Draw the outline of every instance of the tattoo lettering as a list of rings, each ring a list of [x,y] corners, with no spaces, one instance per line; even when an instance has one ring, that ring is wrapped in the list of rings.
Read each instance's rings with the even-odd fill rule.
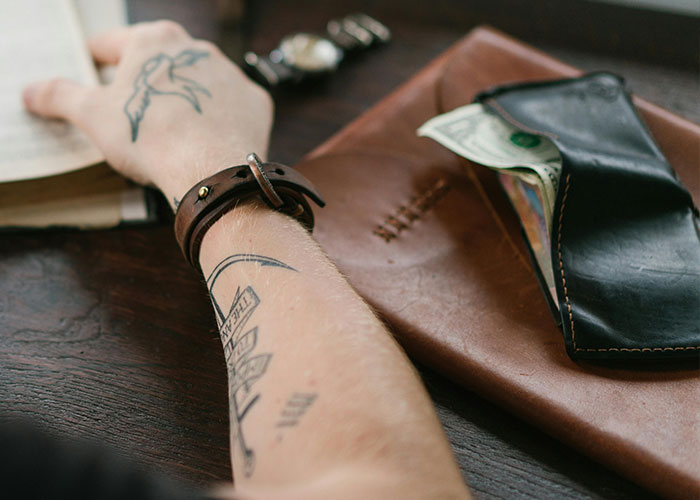
[[[258,334],[258,328],[254,327],[243,333],[248,320],[260,303],[259,298],[251,286],[242,291],[238,291],[230,309],[229,313],[220,330],[229,377],[229,395],[231,407],[231,415],[236,431],[236,439],[243,457],[244,472],[246,476],[250,476],[254,470],[255,462],[255,452],[247,445],[242,426],[242,422],[248,412],[259,399],[260,394],[253,393],[252,389],[255,382],[260,379],[265,372],[272,354],[251,355],[257,344]]]
[[[140,125],[146,110],[150,105],[152,96],[162,95],[177,96],[182,98],[189,102],[197,112],[201,114],[201,108],[196,91],[211,98],[210,92],[199,83],[176,73],[176,69],[192,66],[199,60],[210,56],[207,52],[188,49],[181,52],[173,58],[162,52],[150,58],[143,64],[140,72],[133,83],[133,93],[124,105],[124,111],[130,121],[132,143],[137,140]],[[160,77],[165,71],[165,78]]]
[[[217,300],[215,291],[217,280],[227,268],[237,263],[252,262],[265,266],[277,267],[294,271],[294,269],[278,260],[255,254],[236,254],[225,259],[216,266],[207,280],[207,284],[216,313],[229,377],[229,399],[231,407],[231,418],[236,440],[243,457],[243,469],[246,477],[250,477],[255,469],[255,451],[248,445],[243,428],[243,420],[262,395],[253,390],[255,384],[265,373],[272,357],[271,353],[255,353],[259,331],[257,326],[247,327],[248,322],[261,301],[252,286],[246,286],[243,290],[239,287],[226,315]]]
[[[176,197],[173,197],[173,205],[176,210],[179,206],[180,202]]]
[[[279,419],[276,425],[278,428],[285,427],[292,427],[296,426],[312,404],[313,404],[317,397],[317,393],[294,393],[289,399],[282,411]]]

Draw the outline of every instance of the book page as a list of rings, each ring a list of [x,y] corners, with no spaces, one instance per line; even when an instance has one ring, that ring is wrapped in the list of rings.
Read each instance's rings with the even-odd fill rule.
[[[24,0],[4,2],[0,25],[2,40],[0,47],[0,73],[4,76],[0,80],[0,182],[37,178],[67,172],[100,162],[104,157],[84,134],[72,126],[57,120],[46,120],[31,115],[24,109],[21,99],[21,92],[25,85],[31,82],[56,77],[65,77],[86,84],[97,84],[97,75],[86,46],[75,8],[71,0]]]
[[[112,227],[122,222],[134,222],[148,220],[149,216],[144,189],[135,186],[112,170],[104,163],[97,162],[96,166],[44,177],[39,179],[0,183],[0,228],[23,228],[70,227],[84,229]],[[109,29],[127,24],[125,0],[75,0],[80,28],[88,36],[93,36]],[[50,166],[53,156],[46,159]],[[44,0],[44,3],[56,2]],[[80,51],[85,50],[81,44]],[[114,69],[108,67],[101,70]]]
[[[124,0],[74,0],[85,37],[89,39],[111,29],[126,25],[128,24],[126,6]]]
[[[125,26],[128,24],[128,18],[126,4],[124,0],[74,0],[85,37],[88,40],[93,37],[118,27]],[[98,68],[99,80],[104,84],[113,82],[116,66],[103,66]]]
[[[121,221],[122,199],[124,193],[132,189],[126,180],[112,171],[105,163],[97,166],[61,175],[33,180],[0,184],[0,227],[7,228],[18,227],[22,228],[37,227],[67,226],[85,229],[116,226]]]

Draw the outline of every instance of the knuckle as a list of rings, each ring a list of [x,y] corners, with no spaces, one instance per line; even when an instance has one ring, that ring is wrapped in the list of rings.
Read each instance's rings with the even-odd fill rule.
[[[78,93],[75,98],[74,101],[75,112],[76,116],[87,116],[91,114],[95,107],[96,101],[95,97],[96,89],[87,89],[82,92]]]
[[[65,81],[60,78],[54,78],[47,81],[41,88],[38,96],[38,100],[43,104],[47,104],[55,101],[65,85]]]
[[[209,40],[197,39],[194,43],[194,47],[200,50],[212,53],[213,54],[220,54],[221,52],[218,46]]]
[[[80,122],[82,117],[90,115],[90,110],[94,104],[94,95],[98,88],[88,88],[79,86],[69,80],[61,78],[55,78],[44,83],[37,93],[36,100],[36,107],[49,116],[59,117],[76,122]]]
[[[138,47],[147,45],[151,45],[155,42],[183,38],[188,36],[186,30],[179,24],[170,20],[160,20],[137,25],[134,31],[131,40],[133,46]]]
[[[169,20],[160,20],[152,23],[152,28],[156,34],[163,38],[174,38],[182,36],[187,34],[186,30],[179,24],[173,21]]]

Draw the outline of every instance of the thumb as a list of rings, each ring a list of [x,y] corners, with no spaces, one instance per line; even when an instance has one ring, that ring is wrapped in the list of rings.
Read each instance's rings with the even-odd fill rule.
[[[22,95],[25,106],[31,112],[43,117],[63,119],[71,122],[79,126],[85,125],[86,120],[90,117],[87,116],[88,105],[94,89],[86,87],[70,80],[61,78],[32,83],[25,88]]]

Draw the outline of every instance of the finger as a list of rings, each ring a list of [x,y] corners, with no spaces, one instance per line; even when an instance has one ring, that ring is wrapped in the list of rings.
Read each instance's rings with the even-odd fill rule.
[[[162,20],[151,22],[137,23],[129,26],[119,27],[94,37],[87,42],[93,58],[98,64],[114,65],[118,64],[130,44],[137,39],[150,43],[175,38],[189,37],[188,32],[180,25],[170,20]]]
[[[93,58],[98,64],[107,65],[117,65],[121,59],[122,56],[133,33],[134,26],[124,26],[106,32],[91,38],[88,42],[88,46]]]
[[[80,126],[86,122],[87,116],[87,103],[94,89],[89,88],[67,79],[59,78],[51,80],[38,82],[29,85],[24,89],[22,97],[25,105],[28,110],[43,117],[64,119]]]

